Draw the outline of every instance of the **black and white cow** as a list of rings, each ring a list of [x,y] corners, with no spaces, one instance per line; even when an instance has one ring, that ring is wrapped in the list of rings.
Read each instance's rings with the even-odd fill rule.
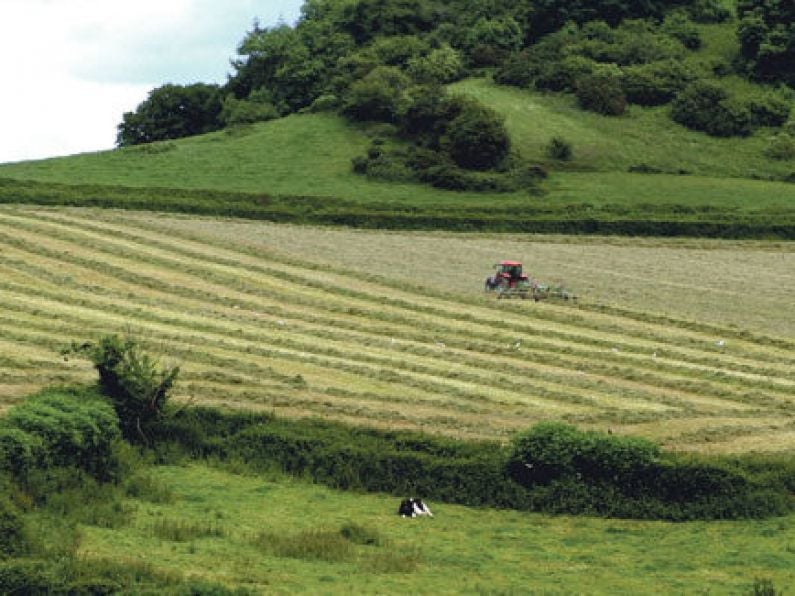
[[[409,517],[413,518],[419,516],[425,516],[434,517],[430,509],[421,499],[412,497],[401,501],[398,512],[401,517]]]

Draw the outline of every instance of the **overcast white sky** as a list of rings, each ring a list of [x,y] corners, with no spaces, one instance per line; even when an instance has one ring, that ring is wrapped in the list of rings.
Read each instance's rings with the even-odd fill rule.
[[[152,88],[166,83],[225,82],[236,47],[257,17],[263,26],[271,26],[282,20],[291,24],[298,18],[303,0],[0,0],[0,163],[106,149],[114,146],[117,126],[124,112],[134,110]]]

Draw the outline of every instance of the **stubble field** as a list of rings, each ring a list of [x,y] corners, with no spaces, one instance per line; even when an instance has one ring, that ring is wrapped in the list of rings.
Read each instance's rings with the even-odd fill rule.
[[[59,348],[106,333],[130,331],[183,367],[177,398],[204,403],[269,410],[288,416],[321,416],[382,427],[415,428],[454,436],[504,438],[542,419],[565,419],[581,426],[647,435],[671,449],[725,452],[795,449],[795,344],[792,340],[795,255],[787,245],[544,238],[489,237],[353,232],[100,211],[10,207],[0,210],[0,402],[6,407],[39,385],[93,379],[89,363],[61,358]],[[490,265],[499,258],[522,258],[543,281],[563,277],[582,296],[576,304],[496,301],[482,295],[480,287]]]

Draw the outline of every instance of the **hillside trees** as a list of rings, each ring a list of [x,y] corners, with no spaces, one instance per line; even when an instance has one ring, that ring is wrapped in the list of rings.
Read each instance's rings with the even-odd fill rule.
[[[221,111],[221,94],[218,86],[200,83],[186,86],[168,84],[152,90],[145,101],[140,104],[134,112],[128,112],[123,115],[123,121],[118,127],[117,142],[118,146],[127,146],[201,134],[215,130],[221,127],[218,117]]]
[[[737,11],[740,21],[737,32],[741,47],[741,53],[756,78],[766,81],[782,81],[795,88],[795,4],[790,0],[738,0]]]

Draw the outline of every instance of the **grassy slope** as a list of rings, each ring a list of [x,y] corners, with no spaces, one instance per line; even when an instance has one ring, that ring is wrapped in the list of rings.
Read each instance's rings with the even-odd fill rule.
[[[553,135],[562,135],[574,143],[576,160],[551,178],[543,204],[577,203],[630,205],[640,203],[702,205],[717,207],[741,207],[747,210],[794,209],[795,185],[734,178],[758,175],[763,177],[784,175],[793,171],[793,164],[762,159],[760,152],[768,133],[762,130],[749,139],[717,139],[687,131],[669,121],[664,109],[633,108],[625,118],[609,118],[577,110],[568,96],[548,95],[495,86],[480,78],[454,85],[454,91],[475,95],[505,115],[516,147],[532,161],[544,161],[543,148]],[[407,206],[520,205],[539,201],[520,193],[492,195],[440,191],[426,186],[373,182],[350,172],[350,158],[363,154],[369,141],[365,130],[353,128],[331,114],[297,115],[241,130],[223,132],[145,147],[0,166],[0,177],[70,183],[224,190],[342,198],[363,203],[393,203]],[[628,174],[627,167],[643,162],[666,171],[688,170],[694,176]]]
[[[679,524],[556,517],[432,504],[434,519],[403,520],[395,515],[398,499],[383,495],[357,495],[334,491],[276,475],[269,477],[240,476],[203,466],[157,468],[152,471],[154,481],[173,491],[174,501],[160,504],[129,498],[125,505],[134,512],[128,525],[113,530],[84,525],[79,553],[84,557],[148,563],[156,570],[268,592],[291,593],[412,593],[445,594],[476,593],[578,593],[603,594],[672,593],[750,593],[756,578],[769,579],[778,589],[795,584],[792,562],[794,517],[763,521]],[[356,523],[381,540],[377,545],[352,545],[338,538],[341,526]],[[181,541],[171,540],[162,528],[202,529],[210,522],[218,536],[203,536]],[[280,537],[284,546],[276,550],[254,544],[262,531]]]
[[[0,382],[9,404],[35,385],[93,378],[87,362],[62,362],[56,351],[70,341],[132,327],[154,348],[167,346],[168,355],[184,365],[179,397],[236,407],[263,408],[294,416],[321,415],[362,424],[416,428],[459,436],[505,437],[539,419],[562,418],[588,426],[644,434],[675,448],[718,451],[785,450],[795,447],[792,395],[795,384],[792,342],[747,333],[722,325],[706,326],[675,318],[656,318],[636,308],[612,308],[584,299],[580,305],[496,301],[482,297],[477,289],[457,295],[417,286],[391,276],[373,277],[354,272],[349,265],[327,266],[249,241],[234,228],[221,237],[203,231],[204,223],[180,228],[161,217],[137,218],[122,213],[4,208],[0,214],[1,277],[0,316]],[[776,297],[775,280],[791,286],[788,261],[771,252],[773,273],[766,294]],[[404,263],[426,263],[435,253],[412,254],[413,240],[407,237]],[[376,255],[380,247],[374,239],[368,249]]]

